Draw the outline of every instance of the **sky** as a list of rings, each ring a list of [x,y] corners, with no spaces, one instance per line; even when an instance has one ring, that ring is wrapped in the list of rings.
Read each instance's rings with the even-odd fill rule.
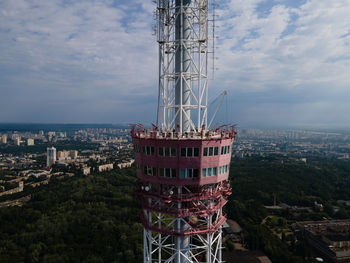
[[[149,0],[0,0],[0,122],[87,123],[145,123],[156,122],[158,63],[157,43],[153,32],[155,3]],[[350,0],[217,0],[217,43],[214,79],[208,83],[212,100],[225,89],[228,93],[217,117],[218,122],[236,123],[242,127],[350,127]]]

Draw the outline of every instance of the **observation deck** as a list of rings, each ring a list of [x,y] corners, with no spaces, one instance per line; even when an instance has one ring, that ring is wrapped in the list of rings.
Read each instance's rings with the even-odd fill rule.
[[[139,126],[135,126],[131,131],[135,154],[136,172],[140,181],[136,189],[136,193],[140,200],[143,210],[141,219],[145,229],[168,235],[180,237],[212,233],[216,232],[227,219],[222,212],[222,208],[227,202],[228,197],[232,191],[228,180],[231,155],[231,146],[235,138],[236,133],[233,127],[224,126],[218,129],[209,131],[181,133],[173,132],[158,132],[155,126],[152,131]],[[183,228],[179,229],[177,220],[182,220]]]
[[[234,140],[236,132],[233,127],[221,127],[220,129],[204,132],[190,132],[186,133],[168,132],[160,132],[155,129],[150,131],[145,129],[132,129],[131,133],[134,146],[135,156],[135,161],[137,168],[137,177],[143,181],[158,184],[165,184],[181,186],[188,185],[202,185],[219,183],[228,179],[230,159],[231,159],[231,146]]]

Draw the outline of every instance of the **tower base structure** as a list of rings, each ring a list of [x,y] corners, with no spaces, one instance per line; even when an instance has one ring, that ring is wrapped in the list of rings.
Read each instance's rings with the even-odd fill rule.
[[[221,263],[222,237],[222,226],[226,219],[222,209],[231,193],[231,188],[228,180],[231,155],[231,146],[236,134],[233,127],[223,127],[214,131],[181,133],[169,132],[159,132],[155,129],[149,131],[140,126],[133,128],[131,133],[135,151],[135,159],[139,183],[136,191],[142,206],[141,220],[144,227],[144,263],[151,263],[155,262],[162,263]]]
[[[221,251],[222,247],[222,233],[221,229],[219,231],[205,235],[196,235],[190,238],[191,245],[190,249],[183,250],[176,248],[174,239],[167,235],[163,235],[158,233],[147,230],[144,230],[144,263],[163,262],[161,263],[183,262],[190,263],[194,262],[203,263],[211,262],[212,263],[223,263]]]

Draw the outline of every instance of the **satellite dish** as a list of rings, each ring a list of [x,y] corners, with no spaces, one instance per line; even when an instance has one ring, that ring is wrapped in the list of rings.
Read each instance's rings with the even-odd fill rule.
[[[148,192],[150,189],[147,185],[145,188],[145,192],[146,190]]]

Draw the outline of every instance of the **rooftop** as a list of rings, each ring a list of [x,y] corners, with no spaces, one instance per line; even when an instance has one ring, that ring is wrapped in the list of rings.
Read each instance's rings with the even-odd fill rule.
[[[164,132],[158,130],[155,125],[152,130],[146,129],[142,127],[144,126],[138,125],[134,125],[131,130],[132,137],[144,138],[155,139],[183,140],[194,139],[192,140],[215,139],[230,139],[235,138],[236,132],[234,126],[223,126],[218,128],[214,130],[203,130],[199,132],[195,131],[186,132],[182,133],[174,131]]]

